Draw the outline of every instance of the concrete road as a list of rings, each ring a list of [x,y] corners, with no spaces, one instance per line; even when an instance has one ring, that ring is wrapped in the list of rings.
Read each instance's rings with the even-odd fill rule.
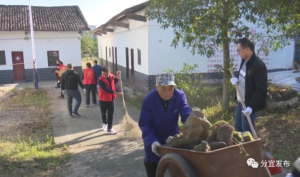
[[[81,114],[81,117],[70,118],[67,110],[67,99],[57,99],[60,89],[50,90],[48,94],[54,116],[55,116],[52,121],[53,125],[54,140],[56,144],[67,143],[70,147],[71,151],[73,154],[69,163],[69,173],[68,177],[128,177],[133,176],[142,177],[146,177],[146,175],[143,164],[143,155],[144,157],[142,140],[129,141],[128,139],[124,138],[123,132],[120,132],[116,135],[106,135],[104,131],[100,131],[100,127],[102,124],[100,113],[100,108],[98,104],[94,106],[86,107],[85,104],[85,96],[82,91],[82,103],[78,112]],[[120,130],[119,121],[123,114],[122,111],[122,103],[118,98],[115,103],[115,111],[113,124],[116,131]],[[130,115],[133,119],[137,120],[140,112],[135,108],[128,105],[127,108]]]

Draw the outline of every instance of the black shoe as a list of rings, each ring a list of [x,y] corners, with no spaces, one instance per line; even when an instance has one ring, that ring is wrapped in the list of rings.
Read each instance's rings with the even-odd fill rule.
[[[78,116],[82,116],[81,115],[77,113],[72,113]]]
[[[69,114],[70,118],[73,118],[73,114],[71,114],[73,113]]]

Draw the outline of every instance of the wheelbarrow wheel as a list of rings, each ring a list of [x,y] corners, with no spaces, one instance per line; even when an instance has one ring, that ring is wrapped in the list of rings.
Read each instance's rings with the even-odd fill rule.
[[[184,159],[180,156],[176,154],[172,153],[167,153],[169,154],[164,155],[159,162],[159,163],[157,168],[156,177],[164,177],[165,172],[168,171],[171,176],[172,177],[196,177],[196,176],[193,171]]]

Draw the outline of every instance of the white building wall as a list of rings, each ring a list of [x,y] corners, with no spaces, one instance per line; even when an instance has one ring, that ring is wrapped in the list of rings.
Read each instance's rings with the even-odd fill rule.
[[[292,64],[293,64],[294,52],[295,49],[294,40],[290,40],[290,45],[288,45],[281,49],[279,49],[276,51],[270,51],[268,56],[260,56],[260,58],[266,58],[267,63],[266,64],[269,70],[270,69],[291,68]],[[253,31],[256,32],[262,32],[262,34],[265,30],[266,29],[259,28],[256,26],[252,24],[246,22],[246,20],[245,19],[245,24],[249,27],[255,30]],[[261,42],[257,41],[258,45],[255,46],[257,51],[258,48],[259,49]]]
[[[81,66],[81,57],[80,34],[77,32],[34,32],[37,68],[48,68],[48,64],[47,51],[59,51],[59,56],[60,60],[64,62],[64,64],[71,63],[75,66]],[[10,32],[2,31],[0,33],[0,50],[5,50],[6,64],[7,66],[0,66],[0,70],[12,70],[12,58],[11,53],[14,51],[22,51],[23,53],[24,63],[32,62],[32,50],[31,46],[30,33],[26,35],[24,31],[14,31]],[[32,69],[32,63],[24,65],[25,69]],[[28,36],[28,40],[23,39]]]
[[[112,62],[112,56],[113,55],[109,56],[109,48],[113,47],[117,47],[117,64],[126,67],[126,47],[128,47],[129,57],[129,68],[131,68],[131,49],[134,49],[134,70],[144,74],[148,74],[148,26],[148,22],[144,22],[140,21],[124,19],[122,22],[129,23],[130,27],[129,29],[125,28],[117,27],[112,26],[107,28],[114,29],[114,33],[107,32],[107,35],[98,36],[98,45],[99,57],[106,60],[106,51],[105,47],[107,46],[107,57],[109,62]],[[138,64],[138,56],[137,49],[141,49],[141,65]],[[144,15],[144,11],[140,11],[135,14]]]
[[[209,59],[205,56],[195,54],[194,57],[191,53],[191,49],[184,48],[180,41],[176,48],[171,46],[172,41],[175,36],[172,28],[162,29],[160,24],[158,24],[155,20],[149,22],[148,35],[149,45],[148,49],[149,57],[149,75],[153,75],[161,72],[169,67],[176,71],[182,69],[184,61],[192,64],[199,63],[199,68],[195,71],[202,73],[210,72],[214,72],[215,67],[213,65],[217,64],[223,65],[223,54],[221,50],[217,50],[214,56]],[[268,69],[290,68],[292,64],[294,52],[294,43],[290,42],[293,44],[287,46],[282,49],[276,51],[271,51],[267,57],[262,53],[258,56],[263,59]],[[231,44],[230,51],[230,55],[235,59],[234,63],[239,65],[241,60],[237,53],[235,44]],[[262,30],[253,25],[249,25],[254,31],[259,32]],[[256,46],[257,50],[259,47],[259,42]]]
[[[178,70],[182,69],[184,61],[190,64],[199,63],[199,72],[204,72],[206,67],[206,58],[196,54],[193,56],[190,50],[186,48],[183,48],[181,43],[175,48],[171,46],[173,39],[175,35],[172,28],[163,29],[160,24],[157,23],[156,20],[150,20],[149,23],[148,33],[149,47],[149,75],[154,75],[162,72],[169,67],[173,70]]]

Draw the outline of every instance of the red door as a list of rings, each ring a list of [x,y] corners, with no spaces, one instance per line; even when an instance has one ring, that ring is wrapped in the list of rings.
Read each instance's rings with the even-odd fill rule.
[[[107,50],[107,45],[106,47],[106,65],[108,68],[108,63]]]
[[[118,70],[117,65],[117,47],[115,47],[115,66],[116,72]]]
[[[129,52],[127,46],[126,48],[126,78],[128,81],[129,77]]]
[[[131,72],[132,84],[134,84],[134,49],[131,49]]]
[[[113,73],[117,72],[115,70],[115,64],[114,51],[114,47],[112,47],[112,59],[113,63],[112,67]]]
[[[12,52],[12,60],[13,66],[14,80],[17,81],[24,81],[25,79],[25,72],[24,65],[23,52]]]

